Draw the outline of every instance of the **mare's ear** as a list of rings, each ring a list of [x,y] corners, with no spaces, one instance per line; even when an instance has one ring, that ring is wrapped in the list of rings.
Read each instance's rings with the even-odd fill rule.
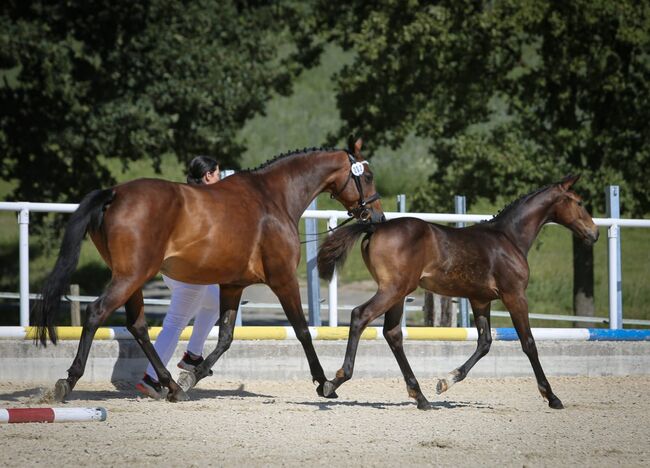
[[[563,190],[568,190],[579,180],[580,176],[579,174],[577,175],[568,175],[563,178],[559,183]]]
[[[356,139],[356,141],[354,140],[354,136],[350,134],[348,141],[348,148],[351,153],[355,156],[359,156],[361,152],[361,149],[363,144],[363,140],[360,138]]]

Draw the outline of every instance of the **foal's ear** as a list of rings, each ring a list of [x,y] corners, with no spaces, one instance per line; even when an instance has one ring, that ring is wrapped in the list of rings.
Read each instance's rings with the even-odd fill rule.
[[[579,180],[580,176],[579,174],[575,175],[568,175],[563,178],[559,183],[563,190],[568,190]]]
[[[356,156],[358,156],[360,153],[363,142],[361,138],[358,138],[355,142],[354,135],[350,134],[348,138],[348,148],[349,152]]]

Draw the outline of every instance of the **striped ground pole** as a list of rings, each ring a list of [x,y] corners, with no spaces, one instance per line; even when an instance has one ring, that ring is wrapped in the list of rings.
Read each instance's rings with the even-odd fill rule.
[[[536,341],[562,340],[579,341],[650,341],[650,329],[619,329],[615,330],[600,328],[532,328],[532,334]],[[404,340],[443,341],[476,341],[478,337],[476,328],[412,327],[402,328]],[[293,328],[288,326],[244,326],[234,328],[234,340],[296,340]],[[308,327],[313,340],[347,340],[349,331],[349,327]],[[34,327],[15,327],[0,327],[0,339],[35,340],[36,332]],[[129,340],[134,338],[125,327],[104,327],[97,330],[94,340]],[[515,328],[492,328],[492,338],[496,341],[510,341],[519,340]],[[59,340],[80,340],[82,327],[57,327]],[[383,339],[382,327],[366,327],[361,337],[362,340],[372,340]],[[185,327],[179,340],[189,341],[193,327]],[[150,327],[149,334],[151,339],[155,340],[162,327]],[[216,340],[219,332],[218,327],[214,327],[209,334],[209,339]]]
[[[0,423],[40,423],[71,422],[104,421],[107,419],[107,412],[105,408],[101,407],[95,408],[18,408],[0,409]]]

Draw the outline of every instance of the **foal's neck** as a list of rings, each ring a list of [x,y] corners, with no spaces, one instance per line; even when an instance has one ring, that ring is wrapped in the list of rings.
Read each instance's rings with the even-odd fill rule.
[[[517,207],[508,212],[504,218],[497,221],[497,225],[505,234],[510,240],[526,256],[544,224],[549,222],[550,211],[555,199],[553,195],[547,191],[522,199]]]

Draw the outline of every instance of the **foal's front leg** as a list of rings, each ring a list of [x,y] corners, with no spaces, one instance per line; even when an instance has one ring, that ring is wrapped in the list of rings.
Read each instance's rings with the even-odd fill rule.
[[[489,352],[492,340],[491,336],[490,317],[490,302],[482,303],[471,301],[472,308],[474,315],[475,323],[478,333],[477,348],[470,358],[462,365],[448,374],[446,378],[439,380],[436,387],[437,395],[445,392],[455,384],[463,380],[474,365],[484,356]]]
[[[325,396],[331,394],[341,385],[352,377],[356,355],[360,338],[363,331],[371,321],[383,314],[392,305],[400,298],[399,294],[388,293],[384,291],[380,291],[363,305],[357,307],[352,311],[347,348],[342,368],[338,370],[334,379],[325,383],[323,389]]]
[[[515,328],[519,337],[523,351],[528,357],[533,368],[541,395],[549,402],[549,407],[556,409],[563,409],[564,407],[560,399],[553,393],[550,385],[539,362],[537,348],[530,327],[528,313],[528,307],[526,297],[524,293],[518,294],[504,294],[502,298],[503,303],[509,311]]]
[[[431,405],[424,395],[405,355],[403,347],[403,336],[401,326],[401,319],[403,312],[404,304],[403,300],[401,300],[385,314],[383,334],[398,363],[403,375],[409,396],[417,401],[417,405],[418,409],[426,410],[431,409]]]

